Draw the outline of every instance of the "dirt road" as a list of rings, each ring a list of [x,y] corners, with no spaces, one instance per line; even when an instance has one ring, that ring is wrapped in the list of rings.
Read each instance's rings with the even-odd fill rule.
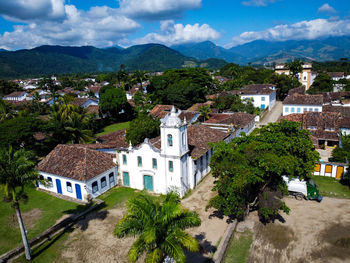
[[[277,122],[278,118],[281,116],[282,112],[282,107],[283,109],[282,102],[277,100],[274,106],[271,111],[268,112],[264,117],[258,124],[257,126],[260,127],[269,123],[273,122]]]
[[[195,228],[189,229],[188,231],[192,236],[196,237],[199,241],[203,250],[199,253],[188,255],[188,262],[208,262],[208,258],[212,256],[220,242],[223,235],[227,227],[226,217],[220,218],[213,216],[214,209],[210,209],[207,211],[204,210],[209,201],[215,194],[212,190],[214,178],[209,174],[204,178],[198,186],[194,189],[192,194],[187,198],[182,201],[183,206],[189,209],[198,213],[200,217],[202,222],[200,226]]]
[[[304,262],[329,263],[350,262],[350,199],[344,199],[326,198],[320,203],[313,201],[298,201],[293,198],[289,197],[284,199],[291,210],[290,215],[282,214],[285,223],[277,221],[273,224],[269,224],[265,226],[259,222],[256,213],[251,214],[244,224],[248,226],[254,225],[254,240],[250,249],[250,256],[248,262],[292,262],[302,263]]]

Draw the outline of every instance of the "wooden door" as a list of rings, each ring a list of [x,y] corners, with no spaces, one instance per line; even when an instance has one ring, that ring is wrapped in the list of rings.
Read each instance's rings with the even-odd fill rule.
[[[344,167],[342,166],[338,166],[337,169],[336,175],[336,179],[341,179],[344,171]]]

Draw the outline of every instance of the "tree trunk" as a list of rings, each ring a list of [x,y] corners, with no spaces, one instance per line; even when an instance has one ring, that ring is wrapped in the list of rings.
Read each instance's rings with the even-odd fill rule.
[[[20,228],[21,233],[24,247],[25,249],[25,256],[28,261],[31,260],[31,254],[30,247],[28,241],[26,232],[24,224],[22,219],[20,210],[18,205],[17,204],[15,208],[18,221]]]

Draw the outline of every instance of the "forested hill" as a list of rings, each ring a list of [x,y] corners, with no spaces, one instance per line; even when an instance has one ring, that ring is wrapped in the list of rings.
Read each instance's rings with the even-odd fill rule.
[[[124,64],[126,70],[133,71],[137,69],[151,71],[161,71],[171,68],[194,67],[219,68],[227,63],[221,59],[209,59],[202,61],[198,59],[185,56],[178,52],[165,46],[157,44],[146,44],[129,47],[125,49],[117,47],[101,49],[90,46],[76,47],[54,46],[41,46],[33,49],[13,51],[0,51],[0,78],[14,78],[30,76],[38,76],[56,74],[115,71],[120,69],[120,65]]]

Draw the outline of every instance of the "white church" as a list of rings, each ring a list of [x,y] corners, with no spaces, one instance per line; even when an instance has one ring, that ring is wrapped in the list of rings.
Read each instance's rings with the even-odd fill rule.
[[[120,178],[123,185],[142,190],[145,189],[152,192],[165,194],[171,189],[177,190],[182,197],[189,189],[194,188],[204,175],[210,171],[209,162],[213,152],[208,143],[228,139],[230,134],[200,124],[187,127],[186,118],[183,122],[179,117],[180,112],[176,112],[174,106],[170,113],[161,120],[160,132],[161,136],[150,140],[146,139],[141,145],[134,147],[130,145],[128,149],[118,151],[117,156]]]
[[[42,189],[85,201],[90,198],[94,198],[116,185],[121,185],[141,190],[145,189],[155,193],[164,194],[171,190],[176,190],[182,197],[189,189],[193,189],[210,170],[209,163],[214,151],[209,144],[221,141],[227,142],[237,136],[241,136],[236,132],[244,132],[249,134],[254,128],[254,115],[243,113],[213,115],[208,123],[188,125],[186,118],[180,119],[181,112],[173,107],[161,121],[160,130],[160,136],[151,139],[147,139],[139,145],[133,146],[127,143],[125,136],[125,131],[118,131],[105,136],[108,140],[95,144],[59,145],[39,163],[38,170],[43,177],[51,182],[50,186],[38,185]],[[223,125],[225,130],[217,129]],[[233,125],[236,129],[232,130]]]

